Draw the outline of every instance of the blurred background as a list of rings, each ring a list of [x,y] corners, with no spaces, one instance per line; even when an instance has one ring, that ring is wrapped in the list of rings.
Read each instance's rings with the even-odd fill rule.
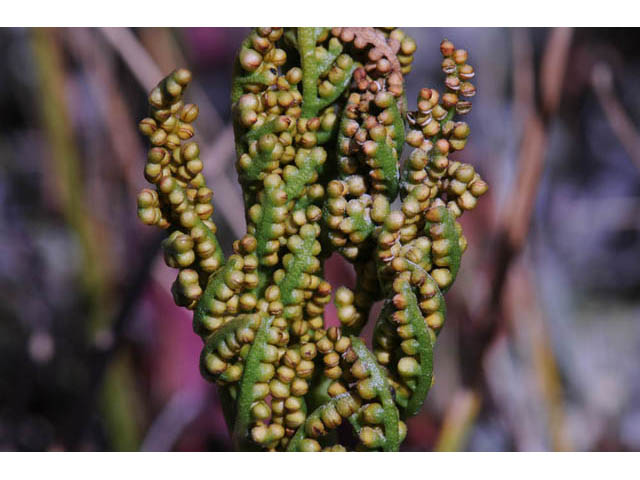
[[[146,93],[165,75],[180,65],[192,69],[195,79],[186,97],[201,107],[196,127],[208,181],[215,193],[215,219],[225,251],[244,231],[240,188],[236,185],[229,99],[232,61],[247,28],[171,29],[30,29],[0,28],[0,417],[0,450],[228,450],[230,446],[215,388],[200,378],[197,364],[202,341],[191,331],[191,313],[174,305],[169,288],[176,274],[164,265],[160,249],[162,234],[137,220],[135,195],[146,183],[142,174],[146,147],[135,125],[147,113]],[[492,187],[475,211],[461,219],[469,244],[458,280],[447,296],[448,322],[436,346],[435,384],[421,413],[410,420],[404,450],[640,450],[640,90],[640,29],[408,29],[419,47],[407,85],[411,103],[420,87],[441,85],[439,42],[445,37],[469,51],[479,88],[469,120],[472,132],[467,148],[455,158],[472,163]],[[331,258],[330,277],[354,275],[339,258]]]

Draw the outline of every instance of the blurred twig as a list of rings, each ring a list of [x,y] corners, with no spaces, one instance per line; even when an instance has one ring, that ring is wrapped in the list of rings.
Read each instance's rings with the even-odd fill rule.
[[[535,78],[533,54],[533,46],[528,33],[527,29],[519,28],[511,29],[512,42],[513,74],[513,83],[514,119],[528,119],[532,111],[535,107]]]
[[[155,418],[148,430],[140,448],[141,451],[170,451],[186,427],[195,419],[200,415],[207,403],[207,395],[208,389],[199,389],[197,390],[178,391],[174,393],[163,409]]]
[[[119,53],[129,69],[136,79],[146,92],[152,90],[158,82],[163,76],[161,70],[156,64],[133,34],[128,28],[109,28],[103,27],[99,29],[115,51]]]
[[[529,228],[534,204],[545,163],[547,140],[547,128],[558,108],[567,62],[572,34],[572,30],[567,28],[552,29],[543,57],[539,77],[541,103],[530,114],[526,124],[519,155],[519,171],[515,187],[511,192],[506,205],[510,206],[502,220],[499,235],[506,244],[504,249],[498,249],[500,259],[498,272],[493,283],[494,289],[492,302],[495,306],[501,294],[508,266],[524,245]]]
[[[612,68],[606,62],[601,62],[594,65],[591,74],[591,84],[614,134],[615,134],[631,159],[638,168],[640,168],[640,135],[637,130],[616,93],[614,87]]]
[[[496,320],[499,315],[499,309],[510,264],[523,248],[529,228],[534,205],[545,162],[547,139],[547,127],[557,110],[569,51],[572,29],[552,29],[546,46],[539,75],[540,103],[532,110],[526,123],[520,148],[516,184],[508,196],[507,208],[498,224],[494,263],[495,268],[490,281],[492,289],[479,316],[473,319],[472,328],[480,331],[484,341],[480,343],[482,351],[489,342],[499,324]]]

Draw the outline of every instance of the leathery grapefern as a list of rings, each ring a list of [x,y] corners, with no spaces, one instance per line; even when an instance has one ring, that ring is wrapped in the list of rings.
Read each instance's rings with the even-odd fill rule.
[[[144,189],[138,196],[138,214],[144,223],[168,230],[163,245],[166,264],[179,270],[172,292],[176,303],[193,311],[193,329],[204,341],[200,362],[201,375],[217,384],[235,449],[306,451],[358,449],[396,451],[406,435],[406,418],[418,413],[432,384],[433,346],[445,318],[444,294],[454,282],[467,242],[456,219],[475,206],[488,187],[471,165],[450,160],[449,154],[465,147],[470,127],[456,118],[470,112],[474,72],[465,52],[446,40],[441,43],[444,91],[426,88],[419,91],[416,111],[408,111],[403,79],[410,71],[417,43],[398,28],[298,28],[257,28],[243,41],[235,63],[231,97],[236,146],[238,179],[243,189],[247,234],[233,243],[233,254],[225,259],[211,217],[213,192],[206,184],[198,145],[191,140],[199,107],[182,101],[192,73],[180,68],[162,80],[149,96],[150,116],[139,123],[151,144],[144,172],[153,189]],[[334,292],[323,276],[323,263],[335,250],[353,264],[358,278],[354,289],[340,287]],[[375,301],[385,302],[374,328],[371,351],[359,336]],[[326,328],[322,312],[333,295],[341,327]],[[405,143],[412,151],[400,162]]]

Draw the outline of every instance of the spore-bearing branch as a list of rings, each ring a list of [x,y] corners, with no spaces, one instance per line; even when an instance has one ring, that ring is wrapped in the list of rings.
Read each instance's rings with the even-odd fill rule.
[[[200,364],[203,376],[218,385],[229,404],[225,412],[235,448],[300,451],[345,450],[344,442],[355,442],[358,450],[397,450],[406,433],[405,419],[419,411],[433,381],[433,346],[445,319],[444,293],[453,284],[467,243],[456,218],[472,208],[488,188],[472,166],[449,160],[449,154],[465,147],[470,127],[455,117],[469,112],[475,89],[470,82],[474,75],[465,50],[456,50],[450,41],[442,42],[444,93],[425,88],[418,93],[417,111],[408,111],[403,77],[410,72],[416,43],[398,28],[256,28],[242,43],[235,65],[231,100],[236,141],[238,178],[244,193],[247,234],[233,243],[234,254],[224,260],[211,217],[213,192],[205,185],[197,143],[190,142],[198,107],[183,103],[182,97],[192,75],[182,68],[169,75],[150,93],[151,116],[141,121],[140,129],[152,143],[144,175],[156,188],[143,190],[137,199],[140,219],[170,231],[163,245],[168,266],[180,269],[173,290],[176,303],[194,310],[194,330],[205,341]],[[356,289],[342,287],[334,293],[341,328],[324,326],[324,307],[332,299],[332,287],[323,277],[323,261],[336,251],[354,264],[358,277]],[[372,352],[357,335],[367,322],[372,303],[385,300],[374,330]],[[352,426],[353,439],[340,439],[335,429],[345,420]],[[413,150],[401,167],[400,156],[406,143]],[[400,210],[390,208],[399,194]]]

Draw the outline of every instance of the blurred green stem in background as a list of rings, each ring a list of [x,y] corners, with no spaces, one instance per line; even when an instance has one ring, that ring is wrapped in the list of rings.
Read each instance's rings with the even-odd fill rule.
[[[95,222],[88,207],[89,203],[81,178],[82,167],[71,127],[71,121],[67,106],[65,90],[65,74],[62,63],[61,48],[55,32],[46,29],[36,28],[32,30],[32,49],[38,77],[39,101],[42,127],[48,138],[51,150],[47,156],[51,162],[48,171],[53,183],[61,211],[66,221],[75,232],[82,251],[81,274],[82,287],[88,300],[88,324],[85,331],[91,344],[96,343],[99,334],[107,329],[109,317],[106,313],[108,277],[102,253],[103,242],[99,241],[99,237]]]
[[[136,388],[136,380],[134,376],[130,357],[126,351],[122,351],[113,358],[105,377],[100,398],[102,412],[104,416],[108,439],[112,449],[116,451],[138,451],[140,446],[142,437],[141,429],[140,414],[143,410]]]
[[[81,288],[86,299],[87,323],[78,327],[84,329],[89,349],[102,351],[112,347],[111,331],[113,318],[109,310],[109,292],[112,282],[106,259],[113,257],[107,253],[109,242],[105,238],[106,231],[100,228],[89,207],[92,202],[84,187],[82,175],[83,165],[73,133],[65,86],[65,73],[63,64],[62,47],[56,31],[36,28],[32,30],[31,43],[38,79],[38,94],[42,127],[48,138],[51,150],[46,158],[51,162],[47,169],[64,219],[76,235],[81,250],[80,275]],[[141,435],[136,406],[139,398],[135,391],[135,381],[129,359],[121,352],[107,368],[99,402],[106,421],[105,425],[112,449],[121,451],[139,450]]]
[[[479,414],[482,401],[481,396],[475,391],[463,389],[457,392],[454,397],[450,407],[447,411],[442,424],[434,450],[442,452],[449,451],[464,451],[467,447],[469,435]]]

